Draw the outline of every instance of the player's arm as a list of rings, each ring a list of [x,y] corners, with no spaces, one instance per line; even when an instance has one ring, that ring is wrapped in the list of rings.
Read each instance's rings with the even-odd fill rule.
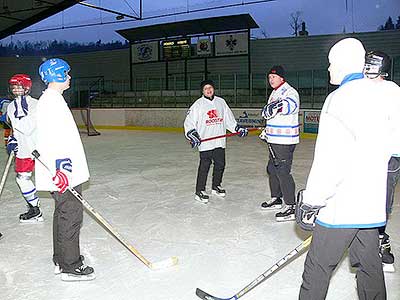
[[[198,108],[199,110],[197,103],[194,103],[189,109],[186,116],[184,123],[184,125],[185,137],[190,141],[192,148],[199,146],[201,143],[201,139],[199,133],[197,132],[198,118],[199,113],[198,112]]]
[[[284,98],[280,99],[281,103],[281,107],[278,113],[285,115],[288,115],[298,113],[300,105],[299,96],[296,90],[292,89],[287,92],[287,93]]]

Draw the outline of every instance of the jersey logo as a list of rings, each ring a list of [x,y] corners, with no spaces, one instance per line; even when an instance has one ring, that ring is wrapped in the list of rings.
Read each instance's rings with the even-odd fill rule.
[[[206,125],[211,125],[222,124],[223,122],[223,118],[219,117],[218,118],[218,113],[216,109],[213,109],[209,111],[208,110],[207,114],[209,118],[210,119],[206,120]]]
[[[218,117],[217,110],[215,109],[208,111],[207,114],[208,115],[210,119],[215,118],[217,118]]]
[[[70,172],[71,174],[72,170],[72,162],[70,158],[65,158],[63,159],[56,159],[56,170],[60,170],[60,171],[64,170]]]

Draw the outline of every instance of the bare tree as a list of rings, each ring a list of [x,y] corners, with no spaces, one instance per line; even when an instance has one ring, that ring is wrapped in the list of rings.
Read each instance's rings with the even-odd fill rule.
[[[268,35],[264,27],[261,27],[260,30],[261,34],[263,37],[264,38],[268,38]]]
[[[297,36],[298,36],[299,30],[300,29],[302,20],[301,21],[300,17],[302,13],[299,11],[295,11],[297,12],[291,13],[290,17],[291,17],[290,21],[290,25],[293,30],[293,31],[292,35]]]

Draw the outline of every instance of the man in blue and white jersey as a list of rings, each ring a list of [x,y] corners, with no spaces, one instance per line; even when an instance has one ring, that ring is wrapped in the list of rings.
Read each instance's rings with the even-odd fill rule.
[[[269,160],[267,166],[267,172],[269,176],[269,183],[271,194],[271,199],[261,204],[261,209],[281,209],[284,201],[285,205],[282,210],[275,215],[277,221],[287,221],[295,219],[295,183],[291,173],[291,169],[294,151],[296,146],[299,142],[299,123],[298,116],[300,104],[298,92],[285,81],[285,72],[282,66],[273,66],[268,73],[268,81],[273,90],[268,100],[267,104],[262,111],[262,115],[266,120],[266,127],[259,137],[268,144],[269,154]]]

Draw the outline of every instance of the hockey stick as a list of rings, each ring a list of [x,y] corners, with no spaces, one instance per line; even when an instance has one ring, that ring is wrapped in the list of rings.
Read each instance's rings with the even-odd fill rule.
[[[268,148],[269,152],[271,155],[273,162],[273,163],[276,168],[279,164],[279,163],[277,159],[274,151],[272,147],[268,141],[266,141]]]
[[[240,298],[247,293],[264,281],[273,274],[280,269],[289,262],[293,258],[310,244],[313,236],[311,236],[308,238],[281,259],[270,268],[241,290],[233,296],[229,298],[219,298],[211,295],[205,292],[198,288],[196,290],[196,295],[200,298],[206,300],[235,300]]]
[[[231,133],[212,137],[209,138],[201,139],[201,142],[204,142],[213,140],[217,139],[222,138],[233,136],[240,134],[240,132],[235,132]],[[249,133],[251,131],[261,130],[263,128],[248,128]]]
[[[161,269],[173,266],[178,263],[178,258],[174,256],[162,261],[154,263],[151,262],[144,257],[115,230],[110,223],[109,223],[97,212],[95,210],[78,192],[71,187],[68,187],[67,190],[69,190],[77,200],[79,200],[82,204],[92,215],[97,220],[105,227],[107,228],[112,235],[116,238],[132,253],[142,262],[148,267],[153,270]],[[32,153],[35,158],[49,171],[52,176],[53,176],[51,171],[42,160],[39,159],[40,155],[38,151],[34,150]]]
[[[11,152],[7,161],[5,169],[0,183],[0,196],[2,192],[2,191],[4,187],[7,176],[8,175],[11,164],[14,157],[14,151],[11,151]]]

